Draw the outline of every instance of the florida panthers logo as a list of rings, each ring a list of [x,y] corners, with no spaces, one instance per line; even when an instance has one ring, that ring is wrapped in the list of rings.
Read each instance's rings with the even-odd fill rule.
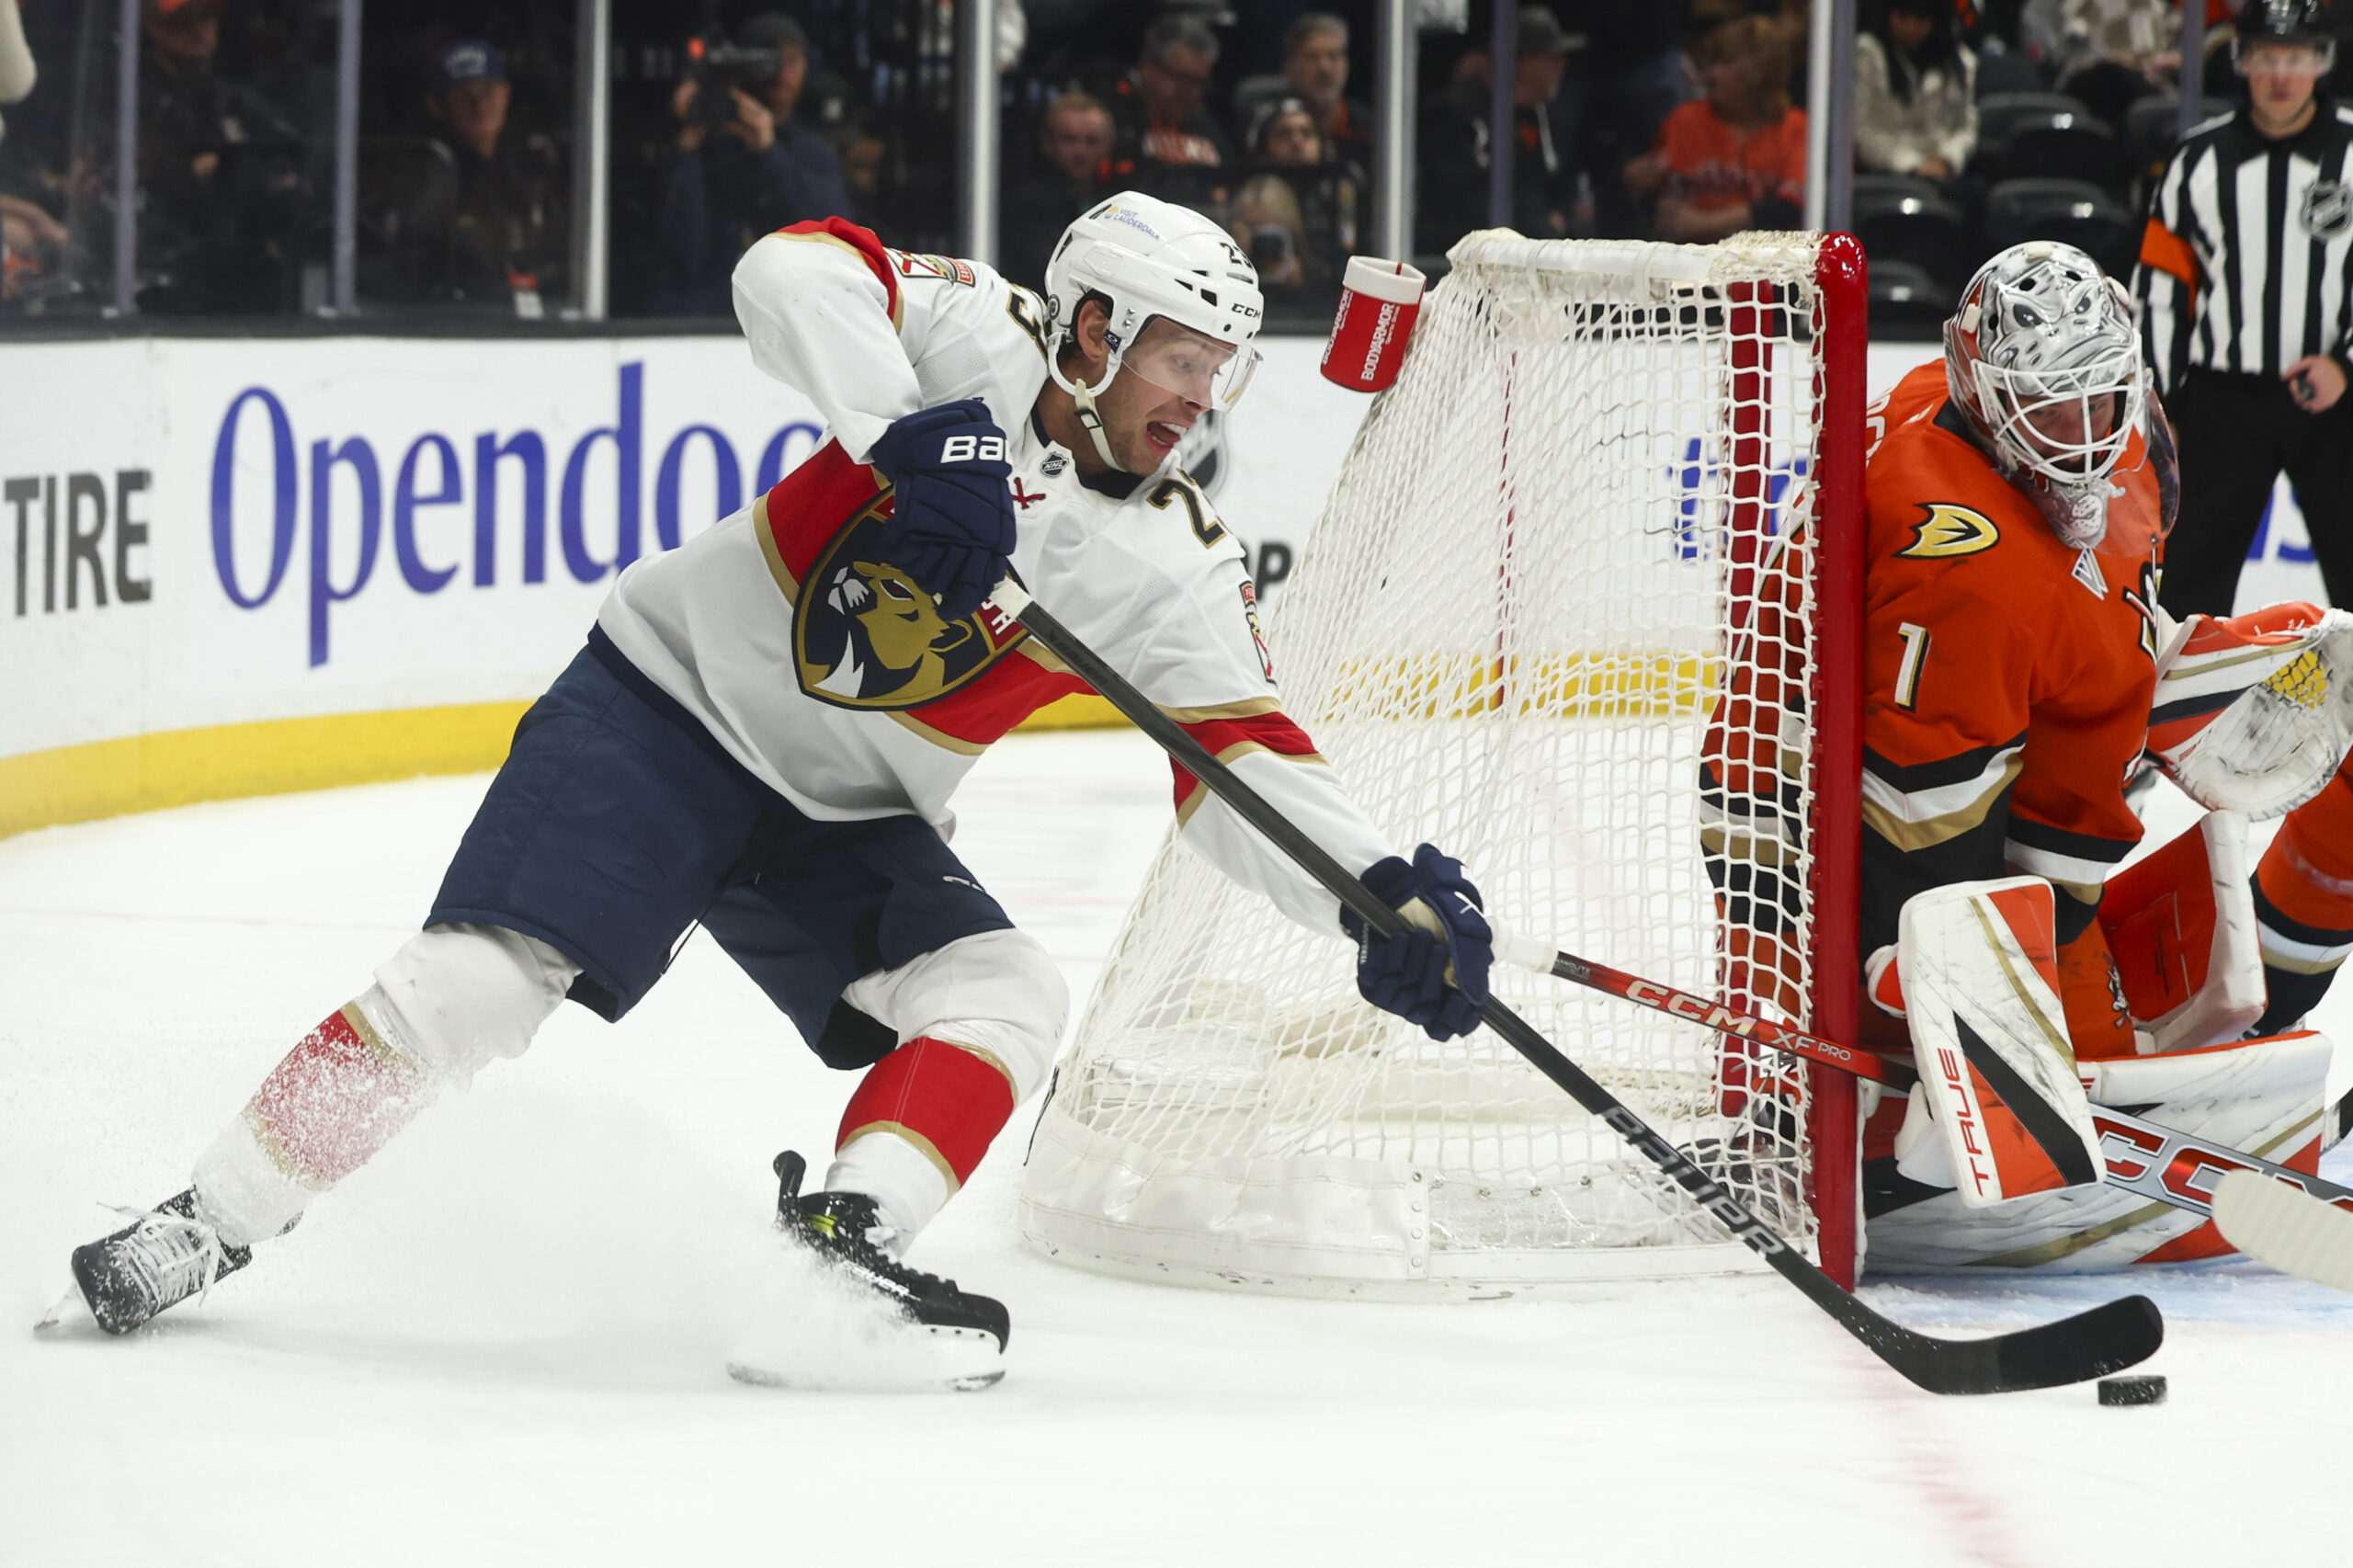
[[[840,530],[823,551],[802,583],[794,608],[794,642],[799,681],[803,691],[821,701],[853,709],[900,710],[916,708],[966,686],[1025,635],[1017,626],[995,637],[980,614],[951,623],[940,615],[937,602],[887,558],[890,521],[870,508]]]

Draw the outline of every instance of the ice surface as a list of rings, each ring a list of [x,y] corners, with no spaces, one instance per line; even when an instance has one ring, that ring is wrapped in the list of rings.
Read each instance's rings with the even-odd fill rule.
[[[2225,1564],[2336,1541],[2353,1381],[2353,1300],[2244,1264],[2141,1272],[2170,1320],[2167,1405],[2102,1410],[2089,1389],[1942,1403],[1912,1392],[1775,1278],[1605,1288],[1581,1302],[1405,1306],[1256,1298],[1134,1284],[1055,1267],[1018,1243],[1012,1197],[1028,1109],[911,1259],[1008,1301],[1014,1321],[1005,1384],[967,1396],[804,1394],[738,1386],[722,1371],[775,1199],[769,1158],[785,1145],[823,1155],[847,1092],[704,938],[621,1026],[565,1007],[529,1053],[438,1107],[244,1272],[130,1340],[29,1332],[64,1284],[67,1251],[116,1223],[99,1201],[152,1202],[183,1187],[191,1158],[294,1039],[354,993],[422,915],[484,780],[477,777],[203,806],[0,841],[0,1563],[274,1565],[910,1562],[1047,1564],[1669,1562],[1695,1564]],[[1085,992],[1167,816],[1167,769],[1134,734],[1021,736],[993,750],[961,799],[960,850]],[[2117,1280],[1999,1278],[1871,1287],[1875,1305],[1924,1329],[1992,1330],[2052,1316],[2121,1290]],[[2352,994],[2334,998],[2325,1023],[2353,1027]]]

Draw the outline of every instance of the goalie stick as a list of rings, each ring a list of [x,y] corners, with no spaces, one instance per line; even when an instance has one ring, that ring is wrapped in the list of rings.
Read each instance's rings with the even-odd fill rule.
[[[1921,1334],[1885,1318],[1840,1287],[1498,999],[1492,995],[1481,1006],[1481,1019],[1540,1071],[1653,1163],[1732,1233],[1891,1368],[1927,1392],[1943,1394],[1991,1393],[2061,1386],[2095,1379],[2144,1360],[2163,1343],[2163,1321],[2154,1301],[2131,1295],[2062,1320],[1986,1338],[1953,1341]],[[983,612],[1021,626],[1297,865],[1384,937],[1404,929],[1402,917],[1233,773],[1008,578],[992,593]]]
[[[2244,1170],[2224,1174],[2216,1187],[2213,1206],[2214,1221],[2225,1238],[2245,1254],[2285,1273],[2343,1290],[2353,1291],[2353,1215],[2343,1203],[2331,1206],[2302,1200],[2286,1187]]]
[[[2344,1210],[2353,1226],[2353,1190],[2225,1144],[2161,1126],[2120,1109],[2094,1104],[2088,1108],[2100,1141],[2104,1183],[2220,1221],[2215,1195],[2232,1172],[2266,1179],[2284,1191],[2265,1213],[2325,1206]],[[1561,951],[1543,958],[1531,938],[1498,937],[1498,956],[1521,968],[1552,975],[1716,1030],[1726,1036],[1801,1056],[1901,1090],[1918,1080],[1911,1064],[1853,1048]],[[2353,1110],[2352,1095],[2324,1112],[2338,1127]],[[2353,1277],[2353,1241],[2348,1241],[2345,1268]],[[2239,1249],[2260,1257],[2256,1248],[2243,1245]],[[2237,1244],[2227,1224],[2223,1234]]]

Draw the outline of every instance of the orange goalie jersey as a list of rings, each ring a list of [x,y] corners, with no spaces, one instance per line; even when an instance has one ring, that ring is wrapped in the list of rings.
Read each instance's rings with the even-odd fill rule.
[[[1902,903],[1925,889],[2028,871],[2057,884],[2063,996],[2079,1055],[2131,1054],[2133,1038],[2096,915],[2101,882],[2142,836],[2122,789],[2143,747],[2155,678],[2152,626],[2158,489],[2142,438],[2135,435],[2116,472],[2107,539],[2097,551],[2071,551],[1967,436],[1938,362],[1916,369],[1870,411],[1866,483],[1861,948],[1865,956],[1895,939]],[[1781,882],[1774,840],[1802,829],[1786,819],[1795,801],[1762,710],[1802,711],[1805,673],[1793,654],[1758,660],[1758,649],[1799,644],[1779,635],[1781,605],[1760,604],[1709,740],[1702,790],[1713,821],[1702,836],[1711,872],[1738,937],[1732,959],[1751,971],[1780,967],[1746,931],[1776,935],[1798,914],[1799,891]],[[1736,971],[1733,981],[1767,991],[1770,977]]]
[[[1862,938],[1866,951],[1894,939],[1902,903],[1925,888],[2025,871],[2057,886],[2063,995],[2079,1055],[2131,1054],[2132,1036],[2096,917],[2102,882],[2142,836],[2122,789],[2143,751],[2155,681],[2154,604],[2159,500],[2154,472],[2137,434],[2117,467],[2107,535],[2098,550],[2071,550],[1969,438],[1939,362],[1913,370],[1873,413],[1867,477]]]

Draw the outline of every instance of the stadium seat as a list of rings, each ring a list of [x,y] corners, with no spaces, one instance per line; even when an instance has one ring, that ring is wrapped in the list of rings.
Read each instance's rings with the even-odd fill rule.
[[[2087,181],[2063,178],[2018,178],[1995,186],[1988,197],[1983,243],[1989,253],[2031,239],[2061,241],[2085,250],[2113,277],[2128,279],[2137,256],[2141,224],[2115,197]]]
[[[1976,242],[1962,211],[1943,194],[1937,183],[1918,176],[1874,174],[1856,176],[1853,189],[1852,229],[1863,244],[1874,273],[1887,263],[1909,263],[1952,285],[1968,276]]]
[[[2136,207],[2145,207],[2145,193],[2177,144],[2179,136],[2178,97],[2171,93],[2144,97],[2131,106],[2125,118],[2122,138],[2124,153],[2131,173]],[[2201,119],[2231,112],[2234,106],[2228,100],[2208,97],[2201,106]]]
[[[1981,142],[1971,169],[1992,181],[2034,177],[2079,179],[2106,187],[2117,183],[2123,173],[2115,130],[2090,114],[2081,102],[2065,95],[2043,93],[1995,95],[1980,100]]]
[[[1995,96],[2020,93],[2040,93],[2046,88],[2048,79],[2039,65],[2025,53],[2017,51],[1995,51],[1980,50],[1974,92],[1980,102]]]
[[[1869,271],[1869,331],[1873,341],[1935,341],[1956,304],[1956,291],[1938,281],[1927,269],[1907,262],[1872,260]]]

